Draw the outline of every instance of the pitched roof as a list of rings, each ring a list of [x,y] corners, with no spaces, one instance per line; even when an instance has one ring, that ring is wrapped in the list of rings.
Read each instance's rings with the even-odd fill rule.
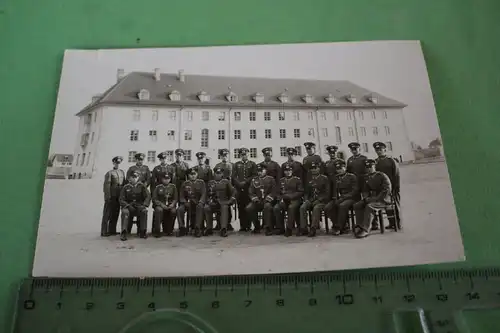
[[[403,108],[407,105],[356,85],[348,81],[337,81],[240,77],[207,76],[201,75],[184,75],[184,82],[178,79],[178,74],[160,74],[160,80],[156,81],[153,73],[141,72],[132,72],[111,87],[98,99],[81,110],[77,115],[83,114],[99,105],[121,105],[186,106],[202,105],[209,106],[239,106],[278,107],[284,104],[277,97],[283,94],[288,95],[287,107],[354,107],[359,108],[368,107]],[[139,100],[138,93],[143,89],[147,90],[150,95],[148,100]],[[173,91],[180,92],[180,101],[170,100],[168,96]],[[210,100],[205,102],[200,101],[198,97],[201,91],[210,95]],[[225,97],[232,92],[238,96],[238,102],[229,102]],[[254,95],[261,93],[264,97],[263,103],[255,104]],[[312,96],[313,100],[311,104],[306,104],[303,98],[307,95]],[[335,97],[335,101],[332,105],[325,99],[329,96]],[[356,103],[351,103],[347,97],[351,95],[356,97]],[[373,104],[369,97],[377,98],[377,103]]]
[[[71,154],[57,154],[59,153],[52,155],[52,161],[63,162],[68,162],[72,163],[73,161],[73,155]]]

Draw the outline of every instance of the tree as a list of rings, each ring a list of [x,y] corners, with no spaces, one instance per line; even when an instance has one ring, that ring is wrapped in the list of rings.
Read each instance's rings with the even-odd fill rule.
[[[433,140],[429,143],[428,147],[431,148],[437,148],[442,146],[442,143],[440,138],[437,138]]]

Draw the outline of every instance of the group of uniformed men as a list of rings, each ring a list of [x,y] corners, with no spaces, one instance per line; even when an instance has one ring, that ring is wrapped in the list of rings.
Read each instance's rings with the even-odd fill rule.
[[[177,236],[186,236],[191,229],[195,237],[210,236],[216,229],[223,238],[233,229],[231,225],[232,214],[230,206],[237,205],[241,232],[260,233],[263,228],[266,235],[280,235],[291,236],[294,228],[297,236],[315,236],[323,213],[332,221],[332,235],[349,232],[348,214],[351,209],[355,212],[356,224],[353,231],[356,238],[363,238],[369,235],[370,230],[378,228],[377,212],[382,209],[393,209],[397,212],[386,216],[400,216],[400,183],[398,162],[386,154],[386,144],[376,141],[373,146],[378,156],[375,160],[369,159],[360,153],[360,143],[352,142],[348,146],[352,154],[346,162],[337,157],[338,146],[327,146],[329,160],[323,161],[315,152],[315,143],[305,142],[306,155],[301,163],[295,160],[296,148],[286,148],[288,160],[280,166],[277,162],[273,161],[271,148],[263,148],[264,161],[258,164],[248,159],[248,148],[239,149],[240,160],[233,164],[227,161],[229,150],[221,150],[221,161],[212,169],[207,163],[205,152],[196,153],[198,164],[192,168],[183,160],[184,152],[181,148],[175,151],[176,161],[168,165],[166,152],[158,154],[160,164],[151,171],[143,162],[145,156],[141,153],[135,154],[136,164],[130,167],[126,174],[120,167],[123,158],[118,156],[112,159],[113,169],[106,173],[104,183],[104,193],[105,201],[101,229],[101,236],[117,235],[117,222],[121,210],[121,222],[120,239],[126,240],[131,231],[135,216],[140,238],[147,238],[147,223],[148,209],[152,200],[153,214],[152,234],[156,237],[167,236],[174,234],[175,219],[179,220]],[[392,217],[387,228],[397,228],[396,221]],[[258,218],[258,212],[262,212],[262,219]],[[213,227],[215,213],[217,225]],[[189,220],[186,224],[186,214]]]

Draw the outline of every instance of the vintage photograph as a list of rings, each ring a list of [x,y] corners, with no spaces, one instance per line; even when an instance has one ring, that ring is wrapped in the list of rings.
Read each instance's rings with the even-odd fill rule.
[[[366,42],[114,50],[67,50],[64,56],[47,167],[33,272],[34,276],[73,277],[123,276],[165,276],[254,274],[332,270],[424,264],[464,260],[464,251],[433,98],[420,41],[380,41]]]

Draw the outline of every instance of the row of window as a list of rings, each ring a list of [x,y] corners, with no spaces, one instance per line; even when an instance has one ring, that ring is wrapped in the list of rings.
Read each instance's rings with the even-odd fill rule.
[[[88,166],[90,162],[91,156],[91,152],[87,153],[89,154],[84,153],[80,155],[81,154],[78,154],[76,159],[75,166]],[[81,156],[81,160],[80,158]]]

